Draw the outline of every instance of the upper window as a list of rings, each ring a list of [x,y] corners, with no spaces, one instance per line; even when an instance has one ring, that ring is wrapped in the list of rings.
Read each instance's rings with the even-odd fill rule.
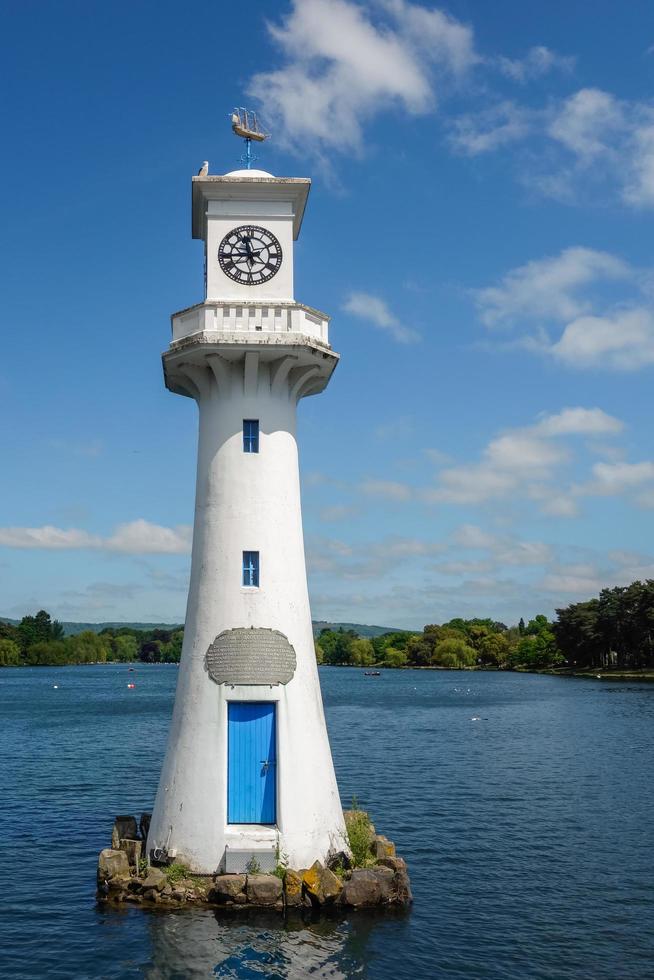
[[[259,453],[259,420],[243,420],[243,450],[247,453]]]
[[[242,580],[243,586],[252,587],[259,587],[259,551],[243,551],[243,576]]]

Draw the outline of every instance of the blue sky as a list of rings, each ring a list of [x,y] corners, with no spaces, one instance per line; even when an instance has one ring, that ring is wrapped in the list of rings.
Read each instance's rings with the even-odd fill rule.
[[[190,237],[190,177],[207,158],[214,174],[237,168],[240,151],[226,117],[236,103],[261,108],[274,133],[258,164],[277,175],[311,176],[314,183],[296,257],[296,297],[333,315],[330,338],[343,359],[326,393],[301,403],[299,430],[306,539],[313,617],[414,627],[460,615],[488,615],[512,623],[636,578],[654,577],[654,468],[651,385],[654,366],[654,269],[651,224],[654,211],[654,15],[648,2],[596,3],[453,2],[444,7],[393,0],[298,0],[294,3],[207,4],[192,13],[183,3],[10,2],[3,4],[1,40],[6,99],[1,190],[4,216],[0,449],[0,614],[16,616],[44,607],[62,619],[180,621],[184,616],[195,477],[196,411],[190,400],[173,397],[163,386],[159,355],[169,341],[169,313],[202,299],[202,250]]]

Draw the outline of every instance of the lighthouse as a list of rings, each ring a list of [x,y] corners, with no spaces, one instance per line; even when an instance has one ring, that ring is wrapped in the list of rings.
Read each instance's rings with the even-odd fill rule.
[[[198,874],[273,869],[278,860],[302,869],[345,848],[345,828],[325,722],[314,645],[306,576],[301,509],[296,414],[299,401],[324,390],[340,357],[329,346],[329,316],[294,299],[294,243],[299,236],[310,186],[309,178],[279,178],[255,168],[211,176],[205,167],[192,181],[192,236],[205,242],[205,301],[172,315],[172,341],[163,356],[165,384],[170,391],[195,400],[200,414],[191,572],[183,646],[170,733],[148,835],[148,854],[154,861],[181,861]]]

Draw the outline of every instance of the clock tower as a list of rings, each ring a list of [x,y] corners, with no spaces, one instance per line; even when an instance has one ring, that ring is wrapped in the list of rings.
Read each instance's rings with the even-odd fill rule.
[[[192,235],[205,244],[205,300],[172,316],[172,342],[163,356],[165,384],[173,392],[196,400],[199,412],[198,460],[191,574],[183,646],[171,729],[148,837],[148,854],[155,861],[179,860],[199,874],[273,868],[280,857],[299,869],[345,848],[345,829],[325,722],[314,647],[305,568],[296,431],[296,408],[300,399],[323,391],[339,359],[329,344],[327,315],[294,300],[293,247],[299,235],[310,185],[308,178],[279,178],[250,168],[220,176],[204,174],[192,179]]]

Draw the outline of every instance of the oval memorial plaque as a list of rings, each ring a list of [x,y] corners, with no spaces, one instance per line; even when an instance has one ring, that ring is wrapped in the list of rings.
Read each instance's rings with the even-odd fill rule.
[[[268,685],[287,684],[294,675],[296,667],[296,653],[285,635],[276,630],[252,627],[227,630],[220,633],[210,645],[205,656],[205,663],[210,677],[216,684],[241,685]]]

